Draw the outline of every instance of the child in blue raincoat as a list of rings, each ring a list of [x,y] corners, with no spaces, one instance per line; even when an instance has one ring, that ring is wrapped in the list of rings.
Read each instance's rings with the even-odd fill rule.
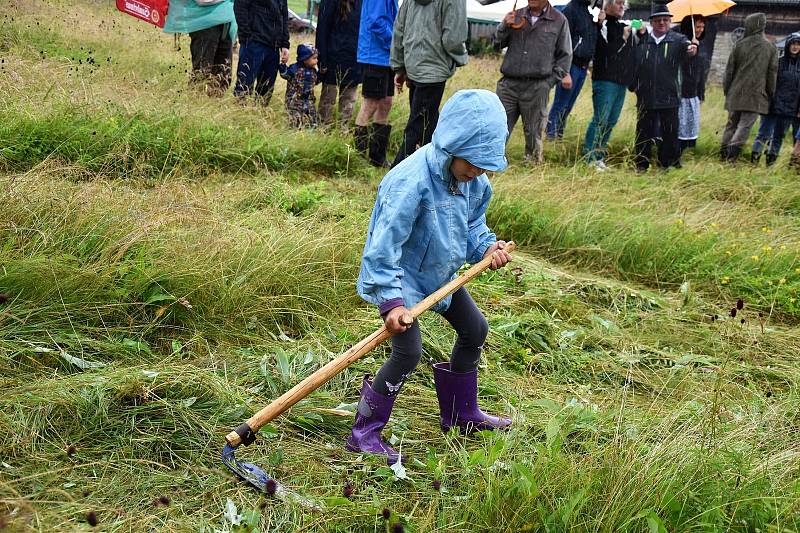
[[[418,321],[406,326],[399,319],[411,307],[452,279],[464,263],[474,263],[491,254],[493,270],[503,266],[512,258],[487,226],[485,212],[493,193],[486,172],[506,169],[505,146],[508,134],[506,114],[498,96],[487,90],[458,91],[444,105],[431,141],[389,172],[380,184],[367,235],[357,286],[360,297],[378,306],[387,328],[394,333],[391,356],[382,366],[372,382],[365,376],[354,424],[347,446],[348,450],[384,455],[390,464],[396,462],[399,454],[381,439],[380,433],[388,420],[397,394],[418,363],[423,350]],[[458,335],[449,363],[436,363],[433,370],[443,432],[457,426],[464,433],[475,430],[507,428],[511,419],[484,414],[477,406],[477,367],[488,330],[488,323],[464,287],[433,307],[453,326]]]

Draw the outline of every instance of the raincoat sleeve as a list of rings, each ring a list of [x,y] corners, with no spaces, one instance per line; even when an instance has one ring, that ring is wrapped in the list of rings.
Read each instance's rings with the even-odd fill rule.
[[[444,49],[453,60],[457,66],[462,66],[466,64],[467,58],[465,44],[468,38],[468,31],[466,5],[465,1],[453,0],[448,0],[443,7],[444,11],[442,15],[442,44]]]
[[[289,21],[288,12],[288,0],[282,0],[280,8],[283,25],[281,47],[288,49],[290,46],[289,26],[288,21]]]
[[[404,2],[400,7],[399,12],[395,21],[392,36],[392,43],[390,53],[390,66],[393,71],[397,71],[405,69],[404,49],[403,41],[405,30],[405,20],[408,9],[409,2]]]
[[[568,24],[565,20],[560,32],[554,53],[553,74],[555,80],[560,81],[569,73],[572,61],[572,43]]]
[[[772,56],[770,60],[770,65],[767,74],[767,79],[766,92],[771,99],[774,95],[776,90],[778,67],[779,60],[777,50],[774,50]]]
[[[328,43],[335,12],[334,0],[323,0],[320,5],[317,23],[315,43],[319,58],[319,64],[321,68],[327,68],[329,62],[328,53]]]
[[[506,48],[509,44],[512,29],[506,25],[504,21],[501,21],[498,25],[495,32],[494,39],[494,45],[500,49]]]
[[[387,5],[393,0],[383,0],[383,5],[381,9],[376,11],[368,10],[366,23],[368,30],[388,48],[391,46],[394,21],[390,15],[392,11],[391,6]]]
[[[481,199],[476,208],[472,211],[470,220],[468,222],[467,261],[472,264],[480,261],[488,248],[497,241],[496,235],[487,227],[485,213],[492,196],[492,191],[491,186],[487,183]]]
[[[402,299],[402,282],[404,272],[400,265],[403,245],[408,241],[420,208],[420,198],[416,191],[391,188],[381,199],[377,218],[374,222],[371,238],[362,258],[362,286],[365,293],[372,295],[380,305],[391,300]]]
[[[737,47],[734,47],[733,51],[730,55],[727,62],[725,72],[723,83],[723,91],[725,95],[727,95],[731,84],[734,78],[736,72],[737,66]]]
[[[251,29],[251,0],[236,0],[234,6],[234,10],[243,16],[236,16],[235,19],[238,25],[239,31],[239,36],[245,39],[249,37],[252,32]]]

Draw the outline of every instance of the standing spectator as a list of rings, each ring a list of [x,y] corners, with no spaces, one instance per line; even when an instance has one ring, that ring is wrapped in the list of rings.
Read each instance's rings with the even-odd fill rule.
[[[600,29],[595,52],[592,75],[593,116],[586,133],[583,151],[588,163],[600,170],[605,170],[606,166],[604,162],[607,146],[611,133],[619,118],[624,102],[627,88],[631,81],[633,38],[631,38],[631,27],[619,22],[626,9],[626,0],[604,0],[605,19]]]
[[[699,15],[685,17],[681,22],[680,31],[688,39],[699,48],[695,57],[689,57],[682,65],[682,75],[681,98],[679,109],[679,130],[678,135],[681,153],[688,148],[694,148],[700,131],[700,104],[705,98],[705,88],[709,67],[707,56],[703,50],[704,46],[706,21],[704,17]]]
[[[288,7],[286,0],[234,0],[234,11],[239,30],[238,34],[240,43],[239,58],[237,69],[237,80],[233,95],[240,97],[249,96],[254,90],[260,102],[267,106],[271,98],[280,63],[287,63],[289,56]]]
[[[317,69],[318,57],[317,51],[309,44],[300,44],[297,49],[297,62],[287,68],[283,62],[279,67],[281,77],[287,80],[285,103],[289,116],[290,124],[294,127],[299,128],[308,127],[313,128],[317,126],[318,120],[316,106],[316,100],[314,91],[316,84],[320,81]]]
[[[652,145],[656,144],[658,151],[658,161],[662,168],[680,167],[680,149],[678,137],[678,111],[681,87],[680,80],[681,66],[687,58],[697,53],[697,46],[693,44],[681,34],[670,30],[672,16],[664,3],[655,3],[650,16],[651,32],[639,36],[639,41],[634,50],[634,78],[631,88],[637,96],[636,159],[636,172],[644,172],[650,167]]]
[[[356,126],[354,135],[356,148],[376,167],[389,167],[386,156],[391,127],[388,123],[394,92],[394,76],[390,67],[390,52],[394,22],[398,11],[398,0],[362,0],[362,6],[359,31],[357,60],[362,66],[363,78],[362,91],[363,101],[355,122]]]
[[[721,144],[721,157],[731,163],[735,163],[759,114],[768,114],[770,101],[775,92],[778,63],[778,55],[777,48],[767,40],[764,34],[767,16],[763,13],[754,13],[745,18],[745,35],[735,46],[728,59],[723,86],[726,99],[725,106],[729,113]]]
[[[571,0],[564,9],[563,13],[568,23],[572,47],[572,60],[569,72],[556,87],[554,99],[549,115],[547,125],[547,139],[562,139],[567,119],[578,97],[586,78],[588,67],[595,54],[599,24],[605,19],[605,11],[601,10],[598,19],[598,23],[595,23],[589,9],[590,0]]]
[[[543,136],[547,115],[547,106],[550,90],[556,83],[568,78],[572,54],[572,47],[567,19],[549,4],[548,0],[528,0],[527,6],[508,13],[498,25],[495,35],[495,44],[501,48],[508,47],[500,69],[502,76],[497,84],[496,92],[506,110],[509,135],[521,115],[525,136],[525,160],[540,163],[543,158]]]
[[[202,85],[209,96],[221,96],[227,91],[231,80],[232,46],[237,30],[233,9],[233,0],[222,0],[216,3],[203,5],[193,0],[171,0],[164,29],[165,33],[189,33],[192,68],[191,82],[196,85]]]
[[[401,6],[395,23],[390,60],[391,66],[395,73],[395,85],[399,92],[405,82],[409,88],[410,111],[401,146],[392,165],[397,165],[420,146],[429,143],[438,121],[439,109],[446,82],[455,72],[456,67],[466,65],[468,57],[465,43],[468,35],[466,4],[463,0],[407,0]]]
[[[347,127],[352,116],[357,95],[357,88],[362,79],[361,69],[356,60],[362,0],[323,0],[319,9],[316,34],[316,45],[319,55],[320,71],[323,84],[319,102],[319,119],[324,126],[333,123],[333,110],[338,96],[339,122],[343,129]]]
[[[779,61],[775,93],[770,104],[769,114],[761,117],[761,124],[752,149],[751,162],[757,164],[766,145],[767,147],[766,165],[771,166],[776,160],[780,151],[786,131],[791,125],[793,137],[797,135],[800,128],[800,31],[790,35],[785,42],[784,55]]]

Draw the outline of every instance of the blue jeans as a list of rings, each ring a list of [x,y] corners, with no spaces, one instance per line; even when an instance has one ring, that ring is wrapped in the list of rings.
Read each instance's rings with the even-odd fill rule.
[[[592,80],[592,96],[594,112],[586,134],[583,152],[588,162],[603,160],[606,155],[606,149],[611,133],[619,118],[624,102],[627,89],[624,85],[618,84],[610,81]]]
[[[549,113],[546,129],[546,134],[549,139],[557,138],[562,138],[563,136],[567,118],[573,107],[579,95],[587,75],[587,68],[582,68],[572,64],[569,73],[572,79],[572,89],[564,89],[559,82],[556,86],[556,89],[553,104]]]
[[[794,138],[800,133],[800,118],[780,115],[769,114],[767,115],[762,115],[760,125],[752,149],[753,153],[759,153],[763,152],[766,146],[768,154],[778,156],[787,130],[791,125]]]
[[[277,76],[280,57],[280,52],[278,48],[267,46],[258,42],[242,42],[240,46],[240,52],[236,78],[236,84],[233,95],[241,97],[252,94],[254,86],[256,95],[261,99],[264,105],[268,104],[271,97]]]

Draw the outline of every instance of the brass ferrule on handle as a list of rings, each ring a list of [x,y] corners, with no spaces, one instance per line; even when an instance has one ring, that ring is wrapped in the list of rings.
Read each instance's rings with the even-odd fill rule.
[[[393,335],[385,326],[381,327],[352,347],[346,352],[328,363],[293,387],[288,391],[253,415],[244,423],[224,437],[228,444],[234,448],[243,443],[248,444],[252,442],[259,429],[276,418],[356,361],[364,356]],[[409,325],[420,315],[479,275],[491,266],[493,256],[488,256],[483,259],[411,308],[410,315],[401,316],[402,325]],[[511,241],[506,243],[504,250],[512,253],[517,246]]]

